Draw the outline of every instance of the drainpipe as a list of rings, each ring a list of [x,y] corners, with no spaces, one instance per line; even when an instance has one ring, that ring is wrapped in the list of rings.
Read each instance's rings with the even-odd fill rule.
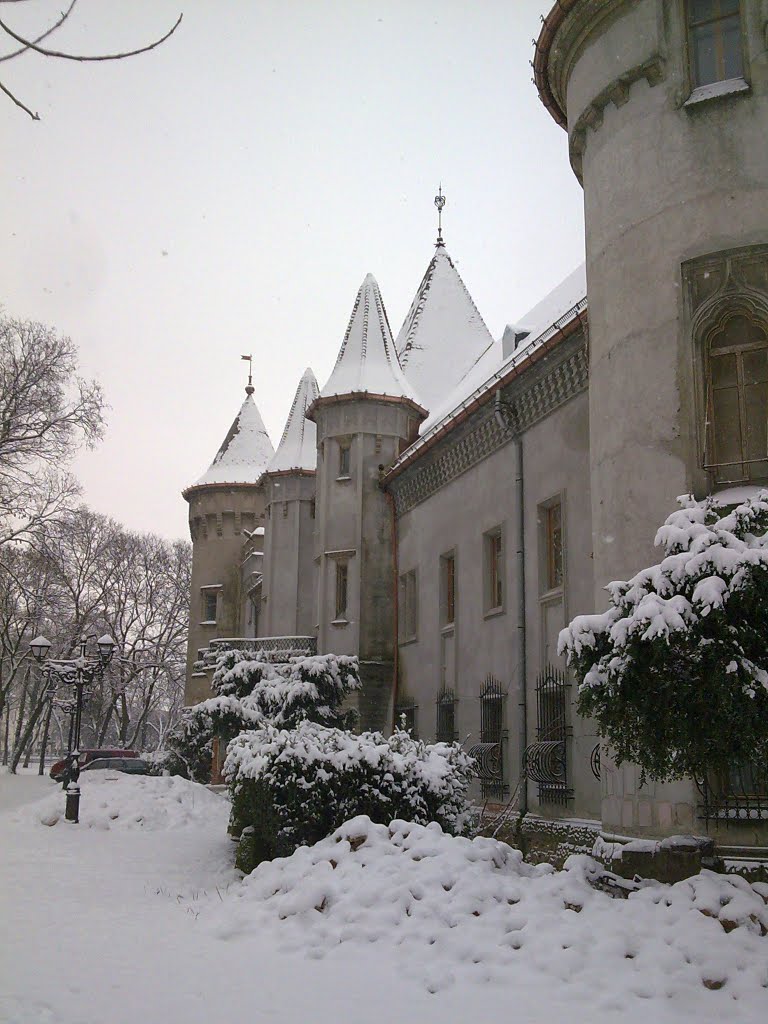
[[[399,604],[399,589],[398,585],[399,568],[397,527],[394,497],[388,490],[384,489],[384,494],[390,507],[391,523],[392,556],[393,576],[393,678],[392,690],[393,694],[392,719],[392,730],[397,726],[396,717],[396,710],[399,693],[399,648],[398,644]]]
[[[515,516],[516,560],[517,608],[517,676],[520,688],[519,714],[519,805],[521,813],[527,813],[528,807],[527,778],[524,773],[523,757],[528,744],[527,730],[526,627],[525,573],[524,482],[523,442],[521,433],[517,431],[512,441],[515,454],[515,481],[516,501]],[[500,388],[495,395],[494,411],[497,421],[502,428],[510,432],[516,430],[514,406],[502,401]]]

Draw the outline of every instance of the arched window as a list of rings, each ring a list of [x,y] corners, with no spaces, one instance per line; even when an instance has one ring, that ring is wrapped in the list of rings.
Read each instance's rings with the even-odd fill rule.
[[[764,325],[740,313],[730,316],[709,334],[706,347],[707,419],[707,440],[704,467],[714,472],[715,482],[743,482],[768,477],[768,331]]]

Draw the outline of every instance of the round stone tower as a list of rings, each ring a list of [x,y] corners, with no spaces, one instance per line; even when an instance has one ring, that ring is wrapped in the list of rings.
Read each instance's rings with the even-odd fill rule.
[[[590,455],[596,607],[605,608],[604,586],[659,560],[653,537],[680,494],[727,490],[768,480],[768,144],[768,4],[756,0],[559,0],[543,23],[534,60],[535,82],[546,108],[567,133],[572,168],[584,187],[590,359]],[[638,790],[635,769],[630,766],[604,781],[603,825],[626,834],[686,832],[702,828],[696,817],[697,794],[691,784]]]
[[[182,494],[189,504],[189,525],[193,548],[188,657],[185,702],[188,706],[210,696],[208,673],[194,670],[199,650],[206,648],[212,639],[242,636],[247,628],[248,596],[241,572],[244,544],[252,533],[251,544],[260,548],[263,536],[254,532],[265,523],[265,502],[263,489],[257,485],[275,451],[253,398],[254,387],[249,383],[246,389],[246,398],[209,469]],[[248,633],[257,634],[257,626],[252,623]]]
[[[360,727],[382,729],[391,726],[395,639],[395,571],[392,512],[379,482],[381,467],[392,464],[405,446],[416,439],[419,424],[426,414],[401,369],[377,281],[369,273],[359,289],[350,320],[332,375],[306,413],[317,425],[316,534],[318,650],[359,656],[363,687],[359,697]]]

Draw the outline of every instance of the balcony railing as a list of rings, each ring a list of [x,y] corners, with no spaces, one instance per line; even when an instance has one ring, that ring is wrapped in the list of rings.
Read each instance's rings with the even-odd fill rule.
[[[292,657],[305,657],[317,654],[317,641],[315,636],[281,636],[279,637],[233,638],[221,638],[212,640],[208,647],[198,650],[198,661],[194,664],[195,671],[204,671],[215,666],[217,659],[221,654],[231,650],[250,651],[261,660],[275,662],[286,662]]]

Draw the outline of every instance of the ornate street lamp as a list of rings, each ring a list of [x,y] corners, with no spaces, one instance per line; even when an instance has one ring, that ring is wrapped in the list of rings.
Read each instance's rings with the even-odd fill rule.
[[[43,636],[36,637],[30,644],[33,655],[40,665],[46,681],[46,692],[51,700],[56,700],[55,695],[60,685],[71,685],[74,689],[74,700],[57,701],[71,717],[68,743],[67,768],[65,774],[66,802],[65,819],[73,823],[78,823],[80,794],[79,781],[80,770],[78,761],[84,689],[101,679],[114,653],[116,645],[112,637],[106,634],[97,639],[95,633],[81,638],[78,657],[66,659],[48,659],[52,644]],[[87,654],[88,641],[94,641],[99,654]]]

